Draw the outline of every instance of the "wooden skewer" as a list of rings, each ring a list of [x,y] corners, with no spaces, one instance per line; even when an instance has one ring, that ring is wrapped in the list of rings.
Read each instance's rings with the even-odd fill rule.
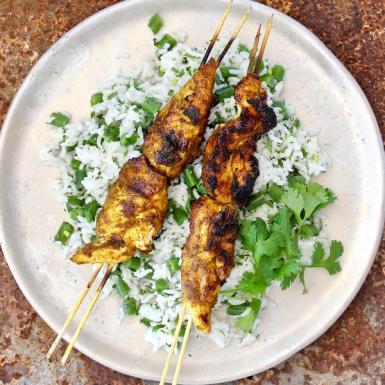
[[[183,361],[184,356],[191,329],[192,323],[192,317],[190,316],[187,324],[186,329],[179,354],[179,355],[176,368],[174,374],[172,385],[177,385],[178,380]]]
[[[264,52],[267,42],[272,26],[273,20],[273,16],[275,15],[271,15],[265,32],[261,46],[261,48],[259,52],[255,68],[256,71],[258,71]]]
[[[247,72],[248,73],[254,72],[254,68],[255,58],[258,48],[258,45],[261,33],[260,34],[261,28],[261,24],[260,24],[255,37],[254,44],[251,51],[250,50],[249,59],[249,63],[248,67]]]
[[[50,358],[57,347],[65,332],[68,327],[72,321],[83,301],[88,292],[92,286],[103,265],[101,263],[93,273],[90,279],[73,307],[70,312],[70,313],[64,323],[55,340],[51,346],[47,354],[47,358]]]
[[[73,348],[75,343],[88,319],[92,311],[94,306],[98,299],[111,273],[115,263],[110,263],[107,270],[94,295],[90,303],[87,308],[85,313],[80,322],[73,336],[70,341],[64,354],[61,361],[62,365],[65,364]]]
[[[209,56],[221,30],[228,15],[233,3],[233,0],[230,0],[220,20],[217,25],[208,47],[202,60],[201,65],[205,64]]]
[[[167,356],[160,380],[159,385],[164,385],[165,381],[171,361],[179,336],[180,332],[184,319],[187,307],[185,303],[183,303],[181,310],[179,314],[178,322],[176,328],[173,338],[171,346]]]
[[[219,54],[218,61],[218,65],[222,60],[231,46],[235,38],[236,38],[247,19],[251,11],[252,7],[248,7],[250,8],[246,11],[241,20],[234,31],[228,42],[220,55]]]

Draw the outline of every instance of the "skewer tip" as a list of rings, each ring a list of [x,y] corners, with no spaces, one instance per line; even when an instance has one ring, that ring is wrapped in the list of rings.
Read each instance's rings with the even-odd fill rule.
[[[201,65],[205,64],[219,35],[220,31],[221,31],[233,4],[233,0],[230,0],[226,7],[222,16],[216,27],[213,35],[211,39],[208,47],[206,51],[202,60]]]
[[[230,38],[217,60],[217,65],[218,67],[220,63],[230,47],[242,28],[246,21],[252,9],[252,7],[250,6],[241,19],[236,28],[233,32]]]
[[[254,43],[249,55],[249,63],[247,71],[248,74],[255,71],[254,65],[255,67],[255,59],[258,48],[259,41],[261,33],[260,34],[261,29],[261,25],[260,23],[254,40]]]
[[[263,57],[264,52],[266,47],[267,41],[269,37],[272,26],[274,14],[272,14],[269,19],[265,32],[261,46],[257,59],[257,61],[255,67],[256,68],[258,69]]]

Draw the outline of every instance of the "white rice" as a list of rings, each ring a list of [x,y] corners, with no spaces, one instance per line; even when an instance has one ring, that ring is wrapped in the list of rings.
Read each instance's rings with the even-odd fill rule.
[[[187,35],[180,31],[174,34],[178,39],[178,45],[170,51],[165,48],[158,51],[159,59],[155,56],[138,68],[132,67],[125,75],[118,78],[111,85],[101,89],[104,101],[91,107],[96,115],[103,114],[106,124],[121,120],[120,134],[132,135],[136,131],[139,137],[136,144],[125,147],[118,142],[101,141],[104,129],[98,125],[94,117],[67,124],[65,130],[55,127],[52,131],[52,140],[42,153],[42,157],[46,163],[57,168],[59,175],[54,184],[55,198],[64,204],[68,195],[79,195],[73,180],[73,171],[69,165],[72,158],[79,160],[88,173],[83,181],[84,191],[83,197],[87,203],[95,199],[101,206],[105,199],[108,186],[115,180],[123,164],[129,159],[141,155],[138,149],[143,143],[143,131],[141,127],[135,128],[143,118],[143,110],[136,108],[135,104],[143,102],[146,97],[153,97],[165,104],[172,93],[178,91],[202,59],[202,50],[192,49],[184,44]],[[161,235],[154,242],[154,249],[150,258],[135,272],[121,264],[121,276],[130,288],[129,296],[140,304],[139,317],[148,320],[149,325],[146,340],[152,344],[155,350],[170,345],[180,307],[180,272],[172,275],[166,264],[171,256],[181,257],[183,246],[189,231],[187,220],[179,226],[171,216],[167,216]],[[327,155],[320,150],[316,137],[310,136],[304,127],[296,128],[294,111],[288,106],[289,116],[285,118],[278,107],[274,108],[278,118],[278,125],[259,141],[256,150],[260,171],[254,190],[258,191],[264,188],[271,182],[281,185],[287,184],[288,175],[296,169],[306,180],[328,169]],[[258,333],[258,318],[251,334],[247,334],[234,327],[234,317],[226,314],[223,295],[221,295],[213,313],[212,331],[209,336],[220,348],[234,341],[238,344],[247,344],[256,340]],[[83,244],[89,242],[95,233],[95,224],[80,218],[78,223],[73,223],[76,229],[66,247],[59,244],[65,256],[70,255]],[[224,65],[235,67],[228,83],[235,85],[245,74],[248,63],[248,53],[236,50],[240,42],[236,41],[224,59]],[[223,289],[234,288],[244,273],[253,269],[251,258],[237,241],[237,263]],[[209,123],[214,121],[218,112],[226,121],[238,113],[233,96],[218,104],[212,109]],[[173,181],[168,191],[169,197],[174,199],[177,204],[184,207],[188,198],[187,188],[182,176]],[[264,205],[253,213],[245,214],[249,220],[258,216],[265,219],[277,210],[276,206],[271,207]],[[320,234],[316,239],[300,242],[304,262],[310,258],[309,252],[317,239],[325,239],[325,234]],[[169,288],[160,293],[155,290],[155,279],[166,279]],[[283,81],[277,85],[275,95],[269,92],[269,104],[278,99],[283,86]],[[96,147],[82,142],[93,134],[98,134]],[[199,178],[201,173],[201,157],[194,162],[194,170]],[[112,277],[104,292],[110,292],[117,277]],[[65,148],[76,144],[75,154],[66,152]],[[142,85],[139,90],[132,86],[136,78]],[[223,39],[217,46],[214,56],[225,43]],[[268,306],[269,301],[267,297],[263,300],[262,309]],[[214,128],[208,128],[205,135],[206,141]],[[159,65],[165,74],[160,76],[157,69]],[[246,254],[241,261],[239,254]],[[152,278],[147,278],[149,273],[153,273]],[[164,327],[152,329],[160,324]],[[175,73],[176,68],[179,72],[179,78]],[[121,319],[123,313],[116,316]]]

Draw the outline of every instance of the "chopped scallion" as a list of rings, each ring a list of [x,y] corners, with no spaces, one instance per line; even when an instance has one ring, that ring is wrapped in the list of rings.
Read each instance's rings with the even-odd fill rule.
[[[71,146],[66,146],[66,152],[68,153],[74,151],[77,145],[78,144],[75,144]]]
[[[132,145],[136,143],[138,138],[138,134],[135,132],[130,136],[129,136],[126,134],[122,135],[120,139],[120,141],[121,145],[126,147],[130,145]]]
[[[182,208],[180,207],[176,207],[173,211],[173,217],[176,223],[180,225],[184,222],[184,221],[188,219],[188,215],[186,211]]]
[[[130,270],[137,271],[140,267],[141,263],[139,258],[138,257],[134,257],[125,262],[124,265],[130,269]]]
[[[76,159],[72,159],[70,163],[70,167],[74,170],[78,170],[81,164],[81,162],[80,161]]]
[[[176,46],[177,42],[177,40],[172,36],[168,34],[164,34],[159,40],[154,39],[154,45],[158,48],[162,48],[167,44],[169,45],[168,50],[170,50]]]
[[[238,51],[241,52],[245,52],[249,53],[250,51],[250,50],[245,44],[239,43],[238,47]]]
[[[87,175],[87,173],[85,169],[78,169],[80,170],[75,170],[75,184],[78,189],[82,189],[83,187],[82,183],[81,183],[83,180]]]
[[[139,125],[145,130],[146,129],[151,125],[154,119],[154,115],[150,114],[146,114],[143,120]]]
[[[119,278],[116,282],[114,286],[118,294],[121,298],[125,298],[128,294],[130,290],[128,286],[125,281],[122,280],[124,279]]]
[[[179,258],[177,257],[173,257],[168,260],[167,265],[171,273],[171,274],[175,274],[180,269],[179,264]]]
[[[249,306],[245,303],[237,305],[229,305],[227,308],[227,314],[235,316],[243,314],[248,307]]]
[[[226,87],[219,89],[215,92],[215,93],[220,100],[222,101],[225,99],[230,97],[234,95],[234,87],[232,86],[226,86]]]
[[[160,278],[155,281],[155,287],[158,292],[162,292],[169,287],[168,281],[162,278]]]
[[[224,79],[228,79],[230,77],[235,76],[230,71],[235,69],[235,67],[227,66],[221,66],[220,69],[222,75]]]
[[[157,13],[156,13],[149,19],[148,26],[154,34],[158,33],[161,28],[164,24],[164,22],[161,16]]]
[[[136,315],[138,312],[138,307],[136,302],[135,299],[131,298],[125,298],[123,302],[123,310],[125,315]]]
[[[57,127],[64,127],[69,121],[70,120],[68,116],[64,115],[63,113],[57,112],[53,112],[50,117],[51,119],[49,123]]]
[[[145,318],[141,318],[140,321],[140,323],[144,324],[145,326],[150,327],[151,325],[151,321],[149,319]]]
[[[199,183],[199,180],[196,175],[192,166],[189,166],[184,169],[183,173],[186,184],[189,188],[191,188],[195,186]]]
[[[162,105],[163,104],[154,98],[150,97],[146,97],[142,105],[143,110],[148,113],[154,115],[159,111]]]
[[[86,140],[83,142],[86,144],[93,146],[97,145],[97,142],[98,134],[94,133],[96,134],[93,134]]]
[[[84,199],[81,199],[75,196],[69,196],[67,199],[67,207],[82,207],[84,204]]]
[[[265,82],[269,88],[273,90],[277,82],[277,81],[273,75],[269,73],[267,73],[261,77],[261,80]]]
[[[77,221],[80,216],[81,218],[84,214],[84,212],[83,208],[77,207],[78,208],[74,208],[69,211],[69,215],[70,217],[73,221]]]
[[[102,102],[103,102],[103,94],[100,92],[98,92],[94,94],[91,97],[91,106],[98,104]]]
[[[92,222],[95,220],[97,209],[100,207],[98,203],[94,200],[85,205],[84,210],[84,215],[88,222]]]
[[[200,181],[198,185],[197,184],[196,189],[200,195],[207,195],[207,191],[205,187],[201,181]]]
[[[112,93],[108,95],[108,100],[110,100],[116,96],[117,96],[118,93],[116,91],[112,92]]]
[[[71,224],[67,222],[63,222],[59,228],[59,229],[55,236],[54,240],[57,241],[58,241],[64,245],[66,245],[71,235],[74,231],[74,227]]]
[[[282,66],[277,64],[278,65],[274,65],[272,69],[272,74],[277,81],[279,82],[283,80],[284,75],[285,71],[283,67]]]
[[[113,142],[114,141],[118,141],[120,138],[120,129],[119,125],[115,122],[113,122],[106,127],[105,127],[103,136],[105,140]]]

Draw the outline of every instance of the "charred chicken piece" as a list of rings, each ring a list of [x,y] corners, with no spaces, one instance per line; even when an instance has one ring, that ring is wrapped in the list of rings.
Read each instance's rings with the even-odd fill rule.
[[[218,127],[208,141],[204,150],[202,177],[203,182],[209,194],[220,202],[225,203],[234,203],[240,206],[246,204],[258,175],[258,165],[254,153],[256,149],[256,143],[262,134],[276,126],[277,121],[274,111],[267,104],[267,95],[261,84],[259,77],[253,73],[248,73],[238,84],[235,91],[235,98],[241,112],[233,119]]]
[[[147,158],[154,169],[170,178],[175,178],[180,174],[187,163],[189,163],[197,157],[199,153],[199,149],[207,123],[213,97],[213,89],[215,81],[215,75],[218,63],[216,60],[212,59],[205,64],[201,65],[191,79],[182,87],[180,91],[173,96],[169,102],[159,113],[147,133],[144,144],[144,154]]]
[[[127,161],[122,168],[118,178],[110,187],[104,205],[97,218],[96,227],[97,241],[91,243],[78,250],[70,259],[77,264],[87,263],[100,263],[104,262],[117,263],[123,262],[131,258],[137,249],[146,253],[151,250],[153,240],[161,229],[168,206],[167,192],[168,180],[165,176],[151,169],[144,155]]]
[[[234,206],[220,203],[207,196],[194,201],[192,205],[190,219],[190,233],[183,250],[181,271],[182,277],[182,290],[183,300],[186,304],[196,326],[201,332],[209,333],[211,329],[211,313],[216,301],[221,286],[229,275],[234,264],[234,246],[238,231],[238,219],[236,210]]]

